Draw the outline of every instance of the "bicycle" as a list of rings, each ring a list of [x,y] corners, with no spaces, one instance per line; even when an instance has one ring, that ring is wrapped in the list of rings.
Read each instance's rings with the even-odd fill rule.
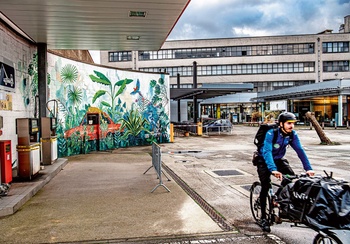
[[[346,236],[341,238],[336,229],[325,229],[321,230],[314,226],[307,224],[302,218],[296,219],[291,218],[287,212],[284,212],[280,205],[282,200],[277,198],[276,194],[282,191],[283,185],[271,182],[271,186],[269,190],[269,194],[267,195],[266,206],[266,218],[271,227],[273,224],[280,224],[284,222],[289,222],[294,224],[294,226],[299,227],[310,228],[317,232],[317,235],[314,237],[313,242],[315,244],[327,243],[342,244],[349,243],[350,239],[346,232]],[[258,225],[260,225],[261,213],[260,200],[261,184],[258,180],[251,185],[250,191],[250,208],[254,219]],[[291,182],[302,177],[307,177],[306,174],[301,174],[299,175],[283,175],[283,179]]]

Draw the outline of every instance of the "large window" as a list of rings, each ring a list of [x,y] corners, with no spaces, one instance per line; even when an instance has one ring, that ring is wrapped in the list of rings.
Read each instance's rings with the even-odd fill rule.
[[[247,64],[223,65],[205,65],[197,67],[197,76],[214,76],[219,75],[246,74],[266,74],[289,73],[308,73],[315,72],[315,62],[298,62],[296,63],[281,63]],[[178,74],[181,76],[193,76],[192,66],[182,66],[180,67],[144,68],[140,68],[141,71],[152,72],[158,72],[161,70],[166,70],[172,77]]]
[[[323,64],[323,71],[326,72],[334,72],[349,71],[349,61],[347,60],[345,61],[324,61]]]
[[[157,51],[139,51],[139,60],[150,60],[173,59],[210,58],[219,57],[229,57],[252,56],[275,55],[286,55],[305,54],[309,54],[314,53],[314,43],[303,43],[299,44],[290,44],[268,45],[240,46],[215,47],[197,48],[171,49],[165,49]]]
[[[131,61],[132,59],[132,52],[130,51],[120,51],[116,52],[109,52],[109,62],[114,62]]]
[[[349,52],[349,42],[323,42],[322,45],[323,53],[336,53]]]

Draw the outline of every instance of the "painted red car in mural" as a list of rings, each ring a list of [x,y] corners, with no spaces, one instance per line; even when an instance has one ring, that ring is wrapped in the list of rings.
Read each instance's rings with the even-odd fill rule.
[[[121,125],[114,123],[108,114],[95,107],[90,107],[81,122],[79,126],[72,128],[68,130],[64,133],[65,138],[69,138],[75,133],[79,132],[82,138],[89,140],[95,140],[104,138],[109,135],[113,134],[119,131]]]

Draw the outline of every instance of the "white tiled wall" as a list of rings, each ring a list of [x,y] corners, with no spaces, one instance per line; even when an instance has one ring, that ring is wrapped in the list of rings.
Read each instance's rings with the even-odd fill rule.
[[[0,22],[0,61],[15,68],[15,90],[4,90],[5,88],[0,86],[0,99],[6,98],[6,95],[11,95],[12,99],[12,110],[0,110],[0,114],[3,118],[3,122],[2,135],[0,136],[0,140],[11,140],[12,148],[12,162],[17,161],[17,152],[16,148],[17,144],[16,128],[15,124],[16,118],[31,117],[33,116],[33,105],[25,106],[23,96],[23,86],[22,84],[23,78],[27,78],[27,84],[29,81],[28,66],[32,59],[33,55],[37,51],[36,46],[30,43],[23,38],[15,34]]]

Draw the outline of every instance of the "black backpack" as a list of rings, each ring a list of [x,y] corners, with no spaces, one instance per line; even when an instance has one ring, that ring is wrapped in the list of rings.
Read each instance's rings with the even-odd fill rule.
[[[264,143],[265,137],[268,130],[273,129],[274,131],[274,135],[272,143],[275,144],[277,140],[278,132],[278,125],[277,123],[273,123],[271,124],[261,124],[256,134],[254,139],[254,143],[257,147],[257,150],[253,153],[253,157],[252,161],[254,166],[256,166],[264,162],[264,160],[260,155],[259,157],[259,152]],[[289,144],[292,142],[294,133],[292,133],[289,138]]]
[[[263,146],[266,134],[270,129],[274,129],[274,135],[273,142],[274,144],[277,140],[278,130],[278,124],[276,123],[272,123],[268,124],[261,124],[256,134],[254,139],[254,143],[257,147],[257,151],[259,151],[262,146]]]

